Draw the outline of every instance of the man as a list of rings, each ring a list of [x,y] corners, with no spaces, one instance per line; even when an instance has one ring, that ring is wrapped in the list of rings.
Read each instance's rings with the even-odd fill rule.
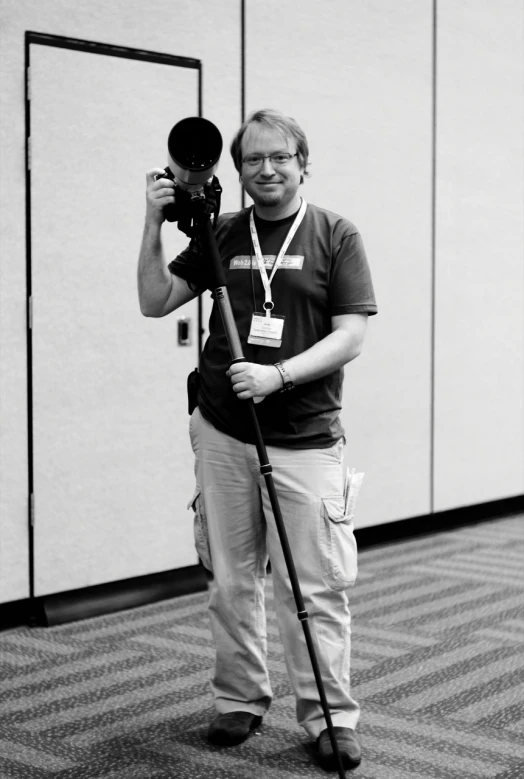
[[[308,143],[296,121],[274,110],[252,113],[233,139],[230,151],[244,187],[255,207],[219,217],[216,236],[226,274],[228,290],[246,362],[232,365],[219,311],[215,304],[210,319],[210,334],[200,360],[201,387],[190,425],[197,485],[194,498],[196,546],[201,560],[214,573],[210,589],[210,618],[217,654],[212,686],[217,714],[207,733],[211,743],[227,746],[240,743],[259,725],[273,698],[266,668],[266,633],[264,585],[268,556],[271,562],[278,624],[296,702],[298,721],[317,744],[320,763],[330,770],[337,769],[264,480],[260,473],[246,399],[254,397],[285,525],[318,654],[319,665],[344,767],[351,768],[360,763],[360,746],[355,731],[360,709],[349,693],[350,615],[346,590],[356,578],[356,548],[347,507],[348,482],[342,465],[344,432],[339,419],[344,365],[359,356],[369,315],[377,312],[366,256],[357,229],[344,218],[306,203],[299,194],[308,166]],[[139,300],[143,315],[159,317],[170,313],[209,287],[206,259],[188,250],[166,266],[160,238],[164,207],[173,201],[173,184],[156,169],[148,172],[146,222],[138,269]]]

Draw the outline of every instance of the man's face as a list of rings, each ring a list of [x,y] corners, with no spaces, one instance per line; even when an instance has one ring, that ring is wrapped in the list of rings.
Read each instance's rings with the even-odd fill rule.
[[[296,156],[284,165],[273,165],[270,159],[266,158],[258,167],[251,168],[247,163],[242,163],[241,176],[244,187],[255,203],[265,208],[283,208],[293,201],[297,196],[303,170]],[[286,137],[278,130],[269,129],[259,125],[250,125],[246,131],[242,140],[242,159],[248,155],[255,154],[263,156],[285,152],[296,154],[296,142],[292,139]]]

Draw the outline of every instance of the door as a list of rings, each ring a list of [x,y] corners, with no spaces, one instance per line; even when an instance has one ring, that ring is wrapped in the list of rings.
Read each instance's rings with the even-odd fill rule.
[[[30,281],[32,297],[32,463],[34,506],[34,594],[38,596],[195,564],[191,516],[186,507],[194,488],[185,385],[187,376],[197,363],[197,300],[164,319],[146,319],[139,312],[136,287],[136,266],[145,214],[145,170],[167,164],[167,135],[175,122],[199,112],[199,68],[195,60],[168,62],[129,58],[102,47],[81,50],[34,44],[30,45],[31,192]],[[188,242],[174,224],[163,225],[167,259],[175,256]],[[190,318],[190,344],[177,344],[177,318]]]

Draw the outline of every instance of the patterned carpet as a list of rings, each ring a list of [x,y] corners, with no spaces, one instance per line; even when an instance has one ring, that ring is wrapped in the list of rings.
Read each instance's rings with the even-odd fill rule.
[[[524,516],[515,516],[364,550],[361,554],[359,579],[351,594],[353,617],[352,688],[362,707],[360,730],[363,747],[363,764],[348,775],[360,779],[524,779]],[[17,628],[0,634],[0,779],[214,779],[305,779],[329,775],[317,766],[306,736],[294,721],[294,706],[274,619],[270,619],[270,671],[276,699],[259,733],[240,746],[225,750],[208,745],[204,737],[212,711],[208,683],[213,663],[213,650],[206,617],[205,592],[103,617],[46,629]]]

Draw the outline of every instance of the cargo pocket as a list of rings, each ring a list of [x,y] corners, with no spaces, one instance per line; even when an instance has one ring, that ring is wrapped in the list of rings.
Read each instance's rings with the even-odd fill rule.
[[[341,495],[322,498],[321,508],[320,537],[319,542],[322,573],[325,581],[331,589],[338,591],[343,590],[354,584],[357,574],[357,547],[354,535],[353,518],[347,511],[347,500]]]
[[[200,486],[197,484],[194,494],[187,507],[188,509],[192,508],[194,512],[194,538],[196,551],[204,567],[210,572],[212,572],[212,562],[209,541],[209,536],[203,498]]]

